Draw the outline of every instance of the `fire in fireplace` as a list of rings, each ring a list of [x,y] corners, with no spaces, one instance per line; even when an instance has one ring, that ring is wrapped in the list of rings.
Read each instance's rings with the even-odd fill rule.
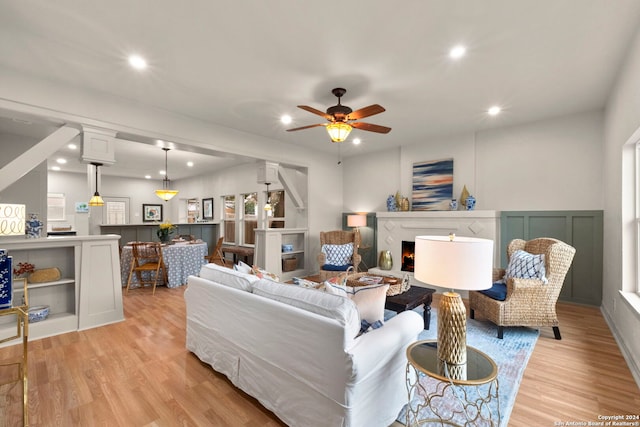
[[[414,272],[415,242],[411,241],[402,241],[402,256],[401,271]]]

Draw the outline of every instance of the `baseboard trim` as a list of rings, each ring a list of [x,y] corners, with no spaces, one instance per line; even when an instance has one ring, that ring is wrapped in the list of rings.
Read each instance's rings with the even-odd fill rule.
[[[632,356],[632,353],[625,344],[620,335],[615,323],[604,306],[600,306],[600,310],[603,315],[605,321],[609,327],[616,342],[630,370],[635,381],[640,389],[640,367]]]

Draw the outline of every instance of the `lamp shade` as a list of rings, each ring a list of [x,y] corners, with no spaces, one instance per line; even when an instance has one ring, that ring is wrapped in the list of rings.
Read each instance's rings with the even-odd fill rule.
[[[366,216],[364,215],[357,214],[347,215],[347,226],[350,227],[362,227],[366,226]]]
[[[0,204],[0,236],[23,235],[25,234],[26,206],[21,204]]]
[[[425,283],[450,289],[479,290],[489,289],[492,285],[493,255],[493,240],[465,237],[433,236],[415,236],[415,268],[414,275],[417,280]]]
[[[155,190],[155,194],[161,199],[165,201],[167,201],[173,198],[178,192],[177,190],[163,189],[157,189],[159,190]]]
[[[330,137],[332,142],[343,142],[348,136],[352,129],[352,126],[346,123],[342,122],[334,122],[327,125],[326,126],[327,131]]]

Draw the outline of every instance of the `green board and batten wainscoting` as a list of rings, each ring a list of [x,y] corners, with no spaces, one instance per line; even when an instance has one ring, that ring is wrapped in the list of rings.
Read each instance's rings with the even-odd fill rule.
[[[560,295],[560,300],[589,305],[600,306],[602,298],[603,242],[603,211],[502,211],[500,223],[501,248],[505,248],[512,239],[518,238],[529,240],[538,237],[551,237],[564,241],[577,249],[571,268],[568,273]],[[501,266],[507,266],[506,249],[502,251]]]

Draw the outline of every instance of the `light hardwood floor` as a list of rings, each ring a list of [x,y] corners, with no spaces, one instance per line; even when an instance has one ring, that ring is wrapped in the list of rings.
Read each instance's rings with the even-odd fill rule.
[[[224,377],[201,362],[184,348],[185,328],[184,288],[168,289],[161,286],[153,297],[149,289],[132,291],[124,299],[126,321],[86,331],[70,333],[31,342],[29,349],[29,417],[33,426],[282,426],[281,422],[255,400],[237,389]],[[560,421],[597,421],[598,415],[640,414],[640,393],[598,309],[559,303],[563,341],[554,341],[551,329],[543,330],[527,367],[510,420],[509,426],[551,426]],[[0,386],[0,426],[20,425],[20,386]],[[0,349],[0,362],[20,356],[19,345]]]

